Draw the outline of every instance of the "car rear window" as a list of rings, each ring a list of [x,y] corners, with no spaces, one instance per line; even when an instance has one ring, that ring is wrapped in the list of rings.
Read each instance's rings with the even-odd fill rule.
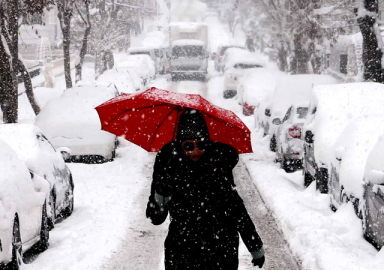
[[[186,57],[190,58],[199,57],[203,57],[204,55],[204,50],[203,46],[197,46],[191,45],[189,46],[175,46],[173,49],[172,54],[178,57]]]
[[[307,107],[298,107],[296,112],[297,114],[299,119],[303,119],[307,116],[309,108]]]

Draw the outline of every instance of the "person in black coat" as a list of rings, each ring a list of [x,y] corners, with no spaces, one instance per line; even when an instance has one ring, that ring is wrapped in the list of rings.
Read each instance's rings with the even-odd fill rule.
[[[263,244],[247,212],[242,200],[236,191],[232,171],[239,159],[238,154],[234,148],[222,143],[210,141],[207,126],[203,115],[198,110],[190,110],[181,114],[178,125],[177,134],[177,139],[165,145],[159,152],[156,157],[149,201],[147,206],[146,215],[154,225],[162,224],[170,212],[170,222],[168,234],[165,243],[165,270],[238,270],[238,261],[239,233],[253,258],[252,262],[261,268],[265,261]]]

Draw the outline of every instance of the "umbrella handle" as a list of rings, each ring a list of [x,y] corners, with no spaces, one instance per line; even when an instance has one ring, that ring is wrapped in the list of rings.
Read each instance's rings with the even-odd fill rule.
[[[176,140],[176,136],[178,127],[179,116],[180,118],[181,107],[179,106],[178,105],[177,112],[175,126],[174,132],[173,135],[173,140]]]

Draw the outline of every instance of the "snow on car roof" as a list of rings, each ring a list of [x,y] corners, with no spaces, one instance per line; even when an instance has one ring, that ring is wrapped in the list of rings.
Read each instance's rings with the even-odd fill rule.
[[[116,67],[114,68],[106,71],[98,77],[98,81],[101,82],[107,82],[112,83],[116,86],[119,91],[119,92],[126,93],[133,93],[136,91],[137,85],[136,81],[136,77],[139,77],[135,71],[135,70],[122,67]]]
[[[226,51],[224,60],[225,62],[225,66],[228,67],[232,67],[237,64],[255,64],[263,66],[265,66],[266,61],[266,57],[260,53],[256,53],[250,52],[244,49],[236,48],[228,48]]]
[[[204,41],[200,40],[192,39],[181,39],[172,42],[172,46],[205,46],[205,45]]]
[[[51,181],[50,177],[54,170],[54,168],[64,168],[65,166],[64,162],[60,157],[58,160],[58,154],[50,144],[48,141],[42,142],[42,138],[39,136],[43,136],[42,132],[37,126],[30,124],[8,124],[6,125],[0,125],[0,138],[10,145],[12,149],[16,152],[19,158],[26,164],[29,169],[43,177],[47,177],[47,181]]]
[[[243,88],[243,95],[244,99],[249,105],[253,105],[255,106],[261,102],[265,98],[269,95],[272,94],[280,77],[286,74],[277,70],[273,70],[264,68],[256,68],[250,70],[246,72],[244,77],[242,77],[240,84]]]
[[[149,55],[141,54],[137,55],[129,55],[123,59],[122,59],[120,63],[118,63],[118,67],[136,67],[142,65],[143,60],[144,61],[148,61],[154,64],[153,60],[152,59]]]
[[[9,144],[12,148],[18,155],[20,159],[26,162],[30,159],[35,159],[39,151],[39,146],[35,136],[41,132],[39,128],[31,124],[8,124],[6,125],[0,125],[0,138]]]
[[[57,136],[65,136],[69,138],[75,137],[77,138],[83,134],[87,134],[100,131],[101,129],[100,121],[97,113],[94,108],[106,101],[115,97],[118,93],[114,88],[91,86],[84,87],[75,87],[64,91],[62,95],[58,98],[50,100],[42,109],[40,113],[36,118],[35,124],[39,127],[49,139],[51,139]]]
[[[315,75],[309,74],[307,75],[296,75],[284,76],[280,77],[275,89],[274,94],[274,98],[272,108],[272,119],[276,117],[279,118],[283,117],[290,106],[294,105],[297,107],[301,106],[305,107],[309,106],[312,88],[317,85],[330,84],[334,84],[338,81],[332,77],[328,75]]]
[[[351,121],[342,132],[333,146],[334,156],[332,162],[336,167],[340,163],[339,174],[340,184],[344,186],[348,193],[361,198],[363,197],[363,182],[365,166],[368,156],[378,139],[384,132],[384,113],[383,115],[365,116],[357,118]],[[341,163],[335,158],[342,159]]]
[[[205,26],[208,27],[208,24],[204,23],[196,22],[175,22],[168,25],[171,27],[177,27],[179,28],[181,32],[194,32],[198,30],[201,26]]]
[[[356,83],[318,86],[313,89],[312,101],[311,108],[316,108],[316,112],[313,118],[308,118],[308,122],[306,126],[306,130],[312,130],[315,135],[314,145],[315,155],[315,159],[319,162],[328,163],[332,157],[332,147],[340,134],[352,119],[357,117],[378,114],[384,114],[384,85],[377,83],[365,82],[367,83]]]
[[[154,48],[151,46],[147,46],[145,47],[130,47],[128,50],[129,53],[134,52],[149,52],[153,50]]]

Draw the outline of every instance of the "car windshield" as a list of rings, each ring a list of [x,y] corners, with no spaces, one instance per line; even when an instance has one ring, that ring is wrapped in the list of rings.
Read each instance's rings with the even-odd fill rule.
[[[298,107],[296,112],[297,112],[298,117],[299,119],[303,119],[307,116],[308,112],[308,109],[310,108],[306,107]]]
[[[190,45],[188,46],[175,46],[172,51],[172,55],[178,57],[185,57],[189,58],[202,57],[204,56],[204,50],[203,46]]]
[[[260,68],[263,66],[256,64],[251,64],[237,63],[239,64],[235,64],[234,67],[236,69],[245,69],[256,68]]]

